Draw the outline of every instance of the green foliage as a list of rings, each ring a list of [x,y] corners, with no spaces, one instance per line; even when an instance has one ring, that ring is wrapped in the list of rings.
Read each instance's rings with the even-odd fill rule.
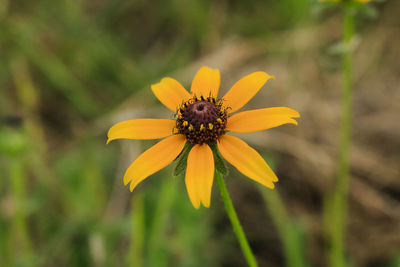
[[[224,176],[225,176],[228,174],[228,170],[225,163],[220,154],[218,148],[216,144],[214,144],[210,146],[213,152],[214,159],[215,165],[216,170]]]
[[[177,162],[176,166],[174,170],[174,176],[177,176],[183,173],[184,174],[186,170],[187,164],[187,158],[191,149],[193,146],[194,145],[186,141],[186,143],[183,150],[176,160]]]
[[[3,154],[17,156],[23,154],[25,150],[26,151],[28,144],[29,141],[27,136],[23,129],[17,129],[9,127],[1,127],[0,130],[0,153],[5,153]]]

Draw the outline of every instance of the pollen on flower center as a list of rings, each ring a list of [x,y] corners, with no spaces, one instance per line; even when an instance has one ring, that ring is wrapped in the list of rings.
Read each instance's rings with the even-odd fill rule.
[[[223,105],[221,100],[217,100],[212,97],[204,98],[203,96],[199,97],[196,96],[181,104],[176,114],[176,125],[175,132],[185,135],[188,142],[194,144],[211,143],[215,143],[220,136],[224,134],[227,120],[227,110]]]

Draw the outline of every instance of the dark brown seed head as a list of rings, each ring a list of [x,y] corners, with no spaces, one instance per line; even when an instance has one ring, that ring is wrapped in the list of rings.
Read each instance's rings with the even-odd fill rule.
[[[223,135],[225,132],[227,117],[227,113],[226,109],[222,104],[222,100],[217,101],[215,98],[210,97],[206,98],[202,97],[198,98],[194,97],[183,103],[182,104],[176,114],[176,132],[185,135],[188,142],[193,144],[214,143],[218,140],[219,136]]]

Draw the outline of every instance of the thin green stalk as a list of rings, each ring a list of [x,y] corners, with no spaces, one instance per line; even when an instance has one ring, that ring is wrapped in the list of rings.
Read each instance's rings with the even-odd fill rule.
[[[54,183],[55,181],[49,167],[46,163],[48,158],[48,146],[46,142],[46,138],[44,133],[44,129],[38,116],[39,104],[39,94],[37,89],[34,84],[28,63],[25,57],[20,56],[13,59],[11,66],[12,74],[16,90],[16,95],[21,106],[20,110],[23,114],[24,120],[24,125],[25,125],[31,140],[32,149],[28,153],[31,158],[30,160],[36,176],[40,182],[44,184],[48,188],[58,188],[59,186]]]
[[[257,267],[258,265],[253,253],[249,245],[241,225],[239,221],[228,192],[222,175],[217,171],[215,171],[215,176],[224,205],[229,218],[233,227],[234,232],[238,240],[243,253],[249,266],[252,267]]]
[[[346,265],[344,251],[345,228],[347,209],[348,188],[349,180],[349,165],[351,138],[351,125],[352,103],[352,53],[351,44],[354,28],[354,18],[353,9],[349,6],[345,5],[344,8],[344,33],[343,42],[345,46],[345,50],[343,55],[342,70],[342,115],[340,125],[340,132],[339,155],[338,164],[337,183],[335,191],[333,194],[331,220],[331,241],[330,262],[331,266],[339,267]]]
[[[268,210],[274,224],[278,231],[282,244],[287,266],[290,267],[303,267],[308,266],[303,254],[303,245],[301,241],[300,235],[298,231],[296,231],[295,226],[291,221],[283,202],[277,189],[274,190],[270,190],[264,187],[260,187],[263,198],[267,205]]]
[[[13,250],[16,254],[14,256],[14,260],[18,261],[20,256],[29,256],[31,252],[31,243],[29,235],[27,217],[25,205],[26,203],[26,197],[24,173],[22,163],[19,158],[11,158],[9,166],[10,173],[11,189],[12,194],[15,205],[15,211],[12,222],[13,232]]]
[[[147,244],[149,265],[152,266],[167,266],[168,262],[165,258],[160,251],[165,245],[166,234],[165,232],[169,214],[176,194],[176,186],[171,179],[165,179],[162,184],[161,188],[162,187],[157,205],[151,224],[149,231],[149,237],[145,240],[148,240]]]
[[[145,223],[144,204],[142,195],[138,194],[135,198],[132,199],[131,206],[132,204],[131,213],[131,241],[129,253],[129,266],[134,267],[138,267],[143,266],[144,241]]]

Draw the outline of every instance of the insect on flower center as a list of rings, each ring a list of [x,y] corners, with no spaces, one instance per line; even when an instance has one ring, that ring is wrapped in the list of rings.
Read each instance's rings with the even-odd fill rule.
[[[218,100],[212,97],[204,98],[203,96],[199,97],[196,96],[181,104],[176,114],[176,126],[173,132],[185,135],[187,141],[193,144],[214,143],[218,140],[219,136],[224,135],[227,119],[227,109],[223,105],[222,100]]]

